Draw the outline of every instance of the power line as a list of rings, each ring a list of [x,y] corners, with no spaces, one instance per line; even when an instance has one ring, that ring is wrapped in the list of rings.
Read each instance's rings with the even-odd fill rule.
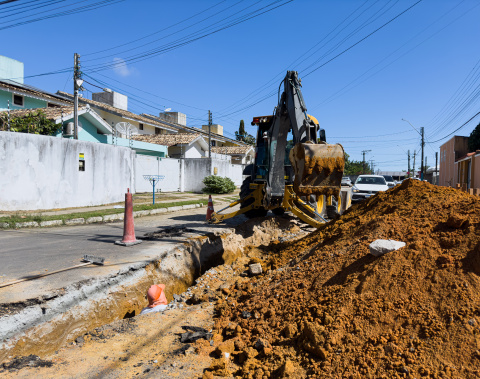
[[[417,5],[424,0],[419,0],[395,16],[381,26],[376,29],[350,46],[327,61],[314,69],[305,74],[302,74],[303,79],[304,78],[341,56],[359,44],[364,41],[377,32],[397,19]],[[273,96],[278,91],[271,91],[271,92],[257,101],[244,107],[240,109],[226,114],[228,116],[242,111],[260,103]],[[224,115],[220,115],[221,118]]]
[[[152,36],[174,27],[194,18],[212,9],[225,2],[227,0],[223,0],[218,3],[214,4],[214,5],[183,20],[166,27],[155,32],[147,35],[125,43],[116,46],[90,53],[82,54],[85,56],[94,55],[119,48],[148,38]]]
[[[219,27],[213,31],[196,36],[197,37],[190,35],[190,39],[186,39],[188,36],[178,40],[142,53],[133,55],[125,58],[123,62],[138,62],[166,53],[217,33],[257,17],[274,10],[294,1],[295,0],[286,0],[279,5],[273,6],[278,3],[278,0],[254,11],[247,15],[242,15],[225,26]],[[107,64],[99,64],[90,68],[91,73],[117,67],[118,65],[114,63],[109,63]]]
[[[426,142],[431,144],[433,143],[436,143],[450,136],[458,131],[468,124],[471,121],[475,118],[480,114],[480,112],[478,112],[467,121],[459,127],[450,133],[443,137],[437,140],[429,142]]]
[[[366,36],[352,45],[335,56],[326,62],[317,67],[306,74],[303,75],[303,77],[306,77],[339,57],[370,37],[386,26],[388,25],[404,14],[418,4],[424,0],[418,0],[417,2],[400,13]]]
[[[0,30],[10,29],[11,28],[36,22],[48,19],[54,18],[80,13],[93,10],[110,5],[125,1],[126,0],[103,0],[92,4],[86,5],[71,9],[47,15],[40,17],[25,20],[25,15],[19,18],[3,22],[0,22],[0,26],[6,24],[16,21],[23,20],[23,21],[7,25],[0,28]],[[39,14],[51,12],[52,10],[56,10],[68,7],[72,5],[67,5],[65,6],[59,7],[40,12],[35,12],[35,16]],[[85,2],[91,0],[83,0],[72,4],[76,4]],[[41,7],[28,8],[28,12],[36,9]],[[21,11],[10,16],[13,16],[23,13],[27,11]],[[58,0],[52,3],[53,4],[59,2],[66,1],[64,0]],[[27,18],[31,16],[26,16]]]

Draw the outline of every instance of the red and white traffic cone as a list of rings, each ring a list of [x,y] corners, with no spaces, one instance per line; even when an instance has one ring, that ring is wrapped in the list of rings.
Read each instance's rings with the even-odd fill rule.
[[[135,235],[133,213],[133,202],[132,193],[130,193],[128,187],[125,197],[125,202],[124,225],[124,230],[123,239],[120,241],[115,241],[115,244],[125,246],[129,246],[141,243],[142,241],[136,239]]]
[[[209,195],[208,207],[207,210],[206,219],[207,221],[211,219],[211,215],[215,212],[214,211],[213,203],[211,195]]]

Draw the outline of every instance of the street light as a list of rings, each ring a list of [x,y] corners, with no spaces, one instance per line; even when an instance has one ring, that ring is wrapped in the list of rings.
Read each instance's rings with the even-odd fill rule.
[[[422,126],[420,129],[420,133],[409,121],[402,118],[401,120],[406,122],[416,131],[420,134],[421,138],[421,179],[423,182],[424,176],[424,148],[425,144],[424,139],[424,129]],[[415,172],[415,168],[414,166],[414,170]]]

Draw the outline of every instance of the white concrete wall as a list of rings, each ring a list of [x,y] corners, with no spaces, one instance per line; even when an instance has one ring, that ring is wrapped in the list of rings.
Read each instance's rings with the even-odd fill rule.
[[[236,186],[240,187],[242,185],[243,181],[243,172],[245,165],[231,164],[229,173],[228,177],[234,182]]]
[[[152,186],[149,181],[144,179],[143,175],[163,175],[164,179],[155,183],[156,192],[174,192],[180,190],[180,159],[160,158],[142,155],[137,155],[135,163],[135,184],[136,192],[152,192]]]
[[[207,159],[183,159],[184,163],[185,191],[199,192],[204,188],[203,179],[207,176],[215,174],[215,168],[217,168],[217,176],[224,177],[228,177],[233,180],[236,186],[241,186],[243,179],[242,174],[244,166],[231,164],[229,160]]]
[[[87,206],[123,201],[127,187],[134,193],[134,164],[135,154],[132,149],[98,143],[21,133],[0,132],[0,210],[10,211],[19,210],[33,210]],[[79,171],[79,153],[84,153],[85,163],[85,171]]]

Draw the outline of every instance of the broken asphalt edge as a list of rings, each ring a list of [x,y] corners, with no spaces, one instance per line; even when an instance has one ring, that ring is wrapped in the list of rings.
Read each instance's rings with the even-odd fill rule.
[[[29,305],[13,314],[0,317],[0,362],[2,362],[21,338],[41,340],[42,336],[42,329],[51,330],[42,326],[51,323],[60,325],[70,318],[74,319],[78,317],[78,312],[85,314],[95,314],[95,307],[99,304],[108,304],[107,307],[114,307],[116,302],[109,298],[109,294],[125,292],[126,288],[135,286],[147,277],[151,277],[151,273],[147,266],[151,265],[158,266],[159,272],[169,276],[172,272],[176,274],[191,269],[185,257],[191,256],[193,250],[202,249],[198,244],[198,238],[193,238],[178,244],[154,257],[141,262],[129,265],[112,274],[88,279],[71,284],[63,288],[54,290],[48,294],[42,296],[40,304]],[[223,238],[236,232],[234,228],[229,228],[220,232],[209,233],[210,238]],[[87,331],[79,327],[67,333],[63,338],[68,341]],[[213,256],[220,251],[222,245],[210,244],[210,252]],[[183,268],[179,267],[179,257],[184,264]],[[112,322],[113,320],[106,320],[100,324]]]

